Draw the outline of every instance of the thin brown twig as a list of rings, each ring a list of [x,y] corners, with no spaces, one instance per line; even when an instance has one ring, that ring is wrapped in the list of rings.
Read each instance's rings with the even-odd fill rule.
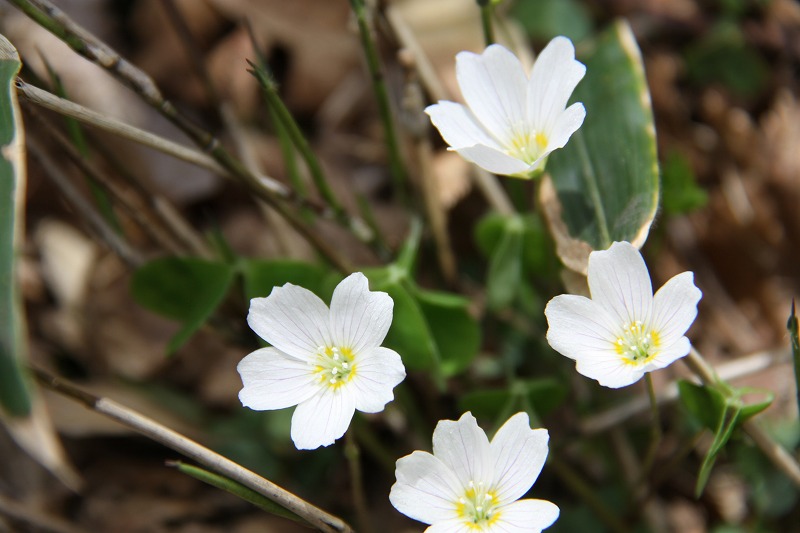
[[[256,196],[269,203],[322,255],[339,270],[346,273],[353,270],[350,261],[337,249],[331,246],[315,229],[308,226],[275,191],[268,187],[260,177],[254,175],[237,159],[228,152],[216,137],[189,119],[164,97],[151,77],[121,56],[112,48],[79,25],[48,0],[8,0],[41,26],[63,41],[79,54],[102,67],[122,83],[130,88],[146,102],[185,133],[195,144],[206,152],[232,176],[243,184]],[[356,227],[355,220],[348,218],[348,222],[353,222],[352,227]]]
[[[126,263],[135,268],[143,264],[144,260],[141,254],[135,250],[112,229],[90,202],[85,198],[81,194],[62,170],[60,165],[53,161],[44,149],[32,135],[27,136],[27,146],[31,155],[37,160],[47,175],[63,194],[69,203],[74,207],[76,211],[108,246]]]
[[[37,124],[40,131],[54,141],[67,155],[70,159],[84,174],[114,199],[117,203],[141,228],[155,242],[169,252],[179,255],[187,251],[169,235],[164,232],[160,225],[150,218],[146,208],[134,197],[115,183],[92,163],[83,157],[69,140],[51,123],[34,109],[28,108],[27,113],[33,124]]]
[[[227,477],[255,491],[301,517],[320,531],[349,533],[353,531],[349,525],[339,518],[328,513],[225,457],[216,453],[200,444],[136,411],[107,398],[93,395],[60,378],[41,369],[33,368],[32,372],[41,384],[57,393],[83,404],[87,408],[116,421],[175,451],[195,460],[211,470]]]

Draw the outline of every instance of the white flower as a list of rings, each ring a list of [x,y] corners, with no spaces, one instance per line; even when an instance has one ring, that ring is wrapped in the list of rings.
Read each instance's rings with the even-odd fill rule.
[[[290,284],[274,288],[268,297],[252,299],[247,320],[251,328],[273,346],[257,350],[244,358],[237,367],[244,385],[238,396],[243,405],[255,410],[280,409],[297,405],[292,417],[291,437],[298,449],[312,449],[331,444],[347,430],[355,410],[370,413],[380,412],[393,397],[393,388],[405,378],[405,370],[400,357],[395,351],[380,346],[391,324],[393,301],[385,292],[369,292],[367,279],[362,273],[354,273],[342,281],[333,292],[330,310],[321,299],[306,289]]]
[[[566,144],[570,137],[583,123],[585,112],[583,104],[575,103],[566,109],[567,102],[586,70],[583,64],[575,60],[573,44],[567,37],[555,37],[543,50],[536,61],[528,78],[517,56],[499,44],[489,45],[481,55],[461,51],[456,57],[456,75],[466,106],[448,101],[442,101],[428,107],[426,111],[446,142],[465,159],[493,173],[526,178],[532,177],[543,170],[548,154]]]
[[[528,415],[520,412],[513,416],[498,430],[491,443],[471,413],[467,412],[457,421],[443,420],[438,423],[433,434],[433,454],[417,451],[397,461],[396,474],[397,480],[390,491],[390,501],[397,510],[414,519],[432,525],[426,529],[426,533],[509,532],[537,532],[550,526],[559,516],[559,508],[549,501],[530,499],[519,500],[531,487],[539,475],[547,457],[549,436],[546,429],[530,429]]]
[[[639,251],[628,242],[614,242],[608,250],[592,252],[589,257],[588,278],[591,299],[575,295],[559,295],[548,303],[545,312],[549,325],[547,340],[554,349],[563,355],[576,361],[576,369],[580,374],[596,380],[603,386],[618,388],[635,383],[647,372],[665,367],[690,352],[690,342],[684,335],[697,316],[697,305],[702,295],[701,291],[693,284],[693,272],[685,272],[673,277],[653,295],[649,272]]]

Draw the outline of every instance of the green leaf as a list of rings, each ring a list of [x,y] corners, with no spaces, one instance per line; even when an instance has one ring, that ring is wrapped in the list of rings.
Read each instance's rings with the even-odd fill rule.
[[[561,216],[571,237],[586,242],[594,249],[606,249],[612,242],[625,240],[640,246],[645,240],[658,206],[659,176],[653,115],[640,52],[627,22],[619,21],[601,34],[586,55],[579,57],[587,66],[586,75],[572,96],[572,101],[583,102],[587,113],[584,123],[564,148],[551,154],[548,166],[562,211]]]
[[[31,397],[21,363],[26,359],[27,345],[23,309],[17,283],[16,258],[23,234],[24,206],[24,193],[26,181],[22,140],[23,129],[14,82],[21,65],[17,52],[7,39],[0,34],[0,405],[10,416],[27,417],[31,411]]]
[[[370,279],[370,286],[371,290],[385,291],[393,300],[394,304],[392,324],[383,345],[398,351],[406,367],[413,370],[430,370],[439,368],[440,355],[427,321],[418,302],[390,272],[393,266],[377,269],[366,269],[362,272]]]
[[[478,323],[468,312],[469,302],[466,298],[448,293],[428,291],[416,289],[413,293],[427,322],[431,334],[439,352],[442,373],[446,376],[453,376],[465,370],[477,354],[480,344],[481,335]]]
[[[135,272],[132,280],[131,289],[135,300],[141,305],[155,312],[183,323],[183,327],[168,344],[167,351],[171,355],[186,342],[208,319],[224,298],[233,280],[235,270],[232,265],[193,258],[170,257],[157,259],[146,264]]]
[[[787,323],[787,328],[789,333],[791,346],[793,357],[793,366],[795,375],[796,395],[798,406],[798,410],[800,413],[800,340],[798,319],[796,315],[795,301],[793,298],[792,302],[791,313]]]
[[[755,97],[764,89],[769,79],[769,68],[765,60],[752,48],[747,45],[739,23],[733,20],[722,20],[708,31],[703,39],[689,47],[685,53],[688,78],[693,84],[703,86],[714,83],[722,84],[738,96],[745,97]]]
[[[494,310],[501,309],[510,305],[518,294],[519,286],[522,280],[522,255],[524,236],[524,224],[519,216],[506,219],[498,245],[494,248],[490,261],[487,277],[487,291],[489,308]]]
[[[715,388],[711,388],[703,385],[698,385],[681,379],[678,383],[679,394],[682,402],[689,412],[708,429],[715,430],[718,424],[726,405],[726,400],[724,395]]]
[[[243,260],[240,265],[244,278],[244,285],[245,295],[248,300],[257,297],[265,297],[269,295],[274,287],[289,283],[303,287],[313,292],[327,301],[332,293],[331,284],[332,279],[326,269],[318,265],[292,260]],[[340,276],[336,275],[335,283],[341,280]]]
[[[545,416],[563,403],[568,394],[568,389],[564,384],[553,378],[537,378],[539,379],[518,380],[506,388],[498,389],[486,389],[468,392],[462,395],[458,403],[460,411],[471,411],[477,417],[496,420],[510,416],[514,410],[519,408],[523,397],[527,397],[526,401],[530,404],[539,416]],[[505,412],[509,407],[511,411]]]
[[[297,515],[262,495],[247,487],[231,479],[196,466],[187,464],[180,461],[175,461],[168,464],[178,469],[181,472],[213,486],[226,491],[246,501],[255,505],[263,510],[281,517],[305,524],[305,520]]]
[[[698,478],[695,489],[695,497],[699,498],[702,494],[718,455],[727,443],[738,423],[741,412],[739,408],[728,405],[721,415],[714,435],[714,439],[710,448],[705,457],[698,474]]]
[[[696,184],[696,179],[688,160],[678,152],[672,152],[666,158],[662,166],[662,203],[665,213],[670,215],[687,213],[705,206],[708,200],[707,192]]]
[[[529,35],[534,38],[542,40],[549,40],[558,35],[565,35],[574,41],[578,41],[588,36],[592,28],[592,23],[590,14],[584,4],[573,0],[519,0],[513,4],[510,15],[518,20]]]

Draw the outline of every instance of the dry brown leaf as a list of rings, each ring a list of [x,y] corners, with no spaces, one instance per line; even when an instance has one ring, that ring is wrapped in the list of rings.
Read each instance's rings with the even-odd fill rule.
[[[556,253],[565,266],[577,273],[587,275],[589,255],[592,251],[592,247],[584,241],[572,237],[561,215],[562,208],[549,174],[545,174],[542,178],[539,191],[539,199],[549,230],[556,243]]]

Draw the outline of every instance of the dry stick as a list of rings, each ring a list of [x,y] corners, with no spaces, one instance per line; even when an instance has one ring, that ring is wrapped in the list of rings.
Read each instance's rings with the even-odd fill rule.
[[[447,216],[439,197],[439,185],[433,170],[433,152],[429,136],[430,128],[428,118],[422,113],[423,101],[422,90],[414,71],[413,56],[400,52],[401,63],[406,70],[407,83],[404,103],[411,118],[407,128],[412,139],[419,169],[419,181],[418,185],[422,191],[426,211],[436,245],[438,262],[444,278],[451,285],[456,284],[458,275],[455,257],[447,229]]]
[[[796,459],[770,437],[752,418],[741,424],[744,430],[773,464],[791,480],[796,486],[800,487],[800,465]],[[714,384],[719,380],[713,369],[693,346],[689,354],[683,359],[689,368],[706,384]]]
[[[53,517],[43,513],[42,509],[33,509],[27,506],[11,500],[0,494],[0,515],[4,515],[16,521],[25,523],[38,531],[44,531],[50,533],[85,533],[85,530],[76,527],[65,522],[59,518]]]
[[[157,442],[195,460],[211,470],[227,477],[255,491],[296,514],[321,531],[328,532],[352,532],[351,527],[341,519],[322,510],[238,464],[140,413],[108,398],[93,395],[60,378],[41,369],[33,368],[32,372],[41,384],[62,395],[81,403],[86,407],[98,413],[115,420]]]
[[[345,273],[352,271],[351,263],[336,249],[323,239],[319,233],[308,227],[300,217],[290,209],[280,196],[264,184],[260,177],[255,176],[227,151],[215,137],[180,113],[172,103],[165,99],[153,80],[145,73],[128,61],[107,45],[76,23],[48,0],[8,0],[37,23],[63,41],[79,54],[101,66],[128,87],[185,133],[200,147],[207,152],[231,175],[247,186],[255,195],[271,204],[297,231],[338,269]]]
[[[385,10],[385,17],[401,46],[413,55],[415,64],[422,83],[426,90],[434,101],[447,100],[450,96],[438,78],[435,70],[413,32],[406,22],[398,9],[393,5],[388,5]],[[498,213],[509,216],[516,212],[511,201],[505,191],[500,185],[497,177],[474,165],[473,174],[476,184],[489,203]]]
[[[100,214],[88,200],[84,198],[62,170],[60,165],[51,159],[35,138],[30,135],[27,138],[27,146],[32,156],[37,159],[47,175],[60,190],[79,215],[83,217],[92,229],[113,251],[129,265],[135,268],[143,264],[144,260],[140,254],[129,246],[108,224]]]
[[[344,452],[348,462],[351,486],[351,490],[359,524],[359,530],[363,533],[373,533],[373,529],[370,517],[363,481],[363,473],[361,465],[361,452],[352,426],[345,434],[345,448]]]
[[[18,94],[26,100],[61,114],[75,119],[83,123],[103,130],[195,165],[209,170],[219,175],[228,174],[213,158],[196,150],[135,127],[121,121],[52,94],[18,79],[17,84]],[[276,187],[282,187],[276,181]]]
[[[206,68],[205,63],[200,53],[198,53],[198,46],[189,26],[179,7],[176,5],[174,0],[163,0],[162,5],[185,50],[187,56],[196,74],[200,79],[208,96],[214,105],[219,109],[221,100],[217,91]]]
[[[158,244],[173,254],[179,255],[187,251],[169,235],[165,233],[161,227],[147,216],[147,210],[126,191],[124,191],[107,176],[82,156],[70,141],[52,124],[33,109],[29,108],[27,113],[34,123],[38,125],[41,131],[56,142],[78,168],[109,195],[114,198],[126,213]]]

